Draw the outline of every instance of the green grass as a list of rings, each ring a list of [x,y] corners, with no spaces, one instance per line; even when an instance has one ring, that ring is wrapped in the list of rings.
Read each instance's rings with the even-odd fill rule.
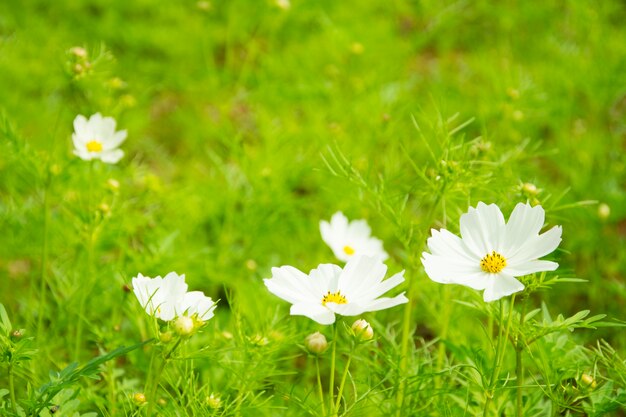
[[[620,325],[624,319],[626,256],[626,5],[621,1],[479,2],[394,1],[386,2],[293,1],[286,11],[270,1],[181,2],[135,1],[10,1],[0,3],[0,299],[13,329],[22,329],[23,337],[0,336],[0,415],[17,415],[9,392],[12,379],[18,408],[35,411],[43,401],[36,391],[56,394],[39,415],[145,416],[148,407],[133,397],[145,390],[153,347],[150,320],[127,287],[138,272],[151,276],[185,272],[190,287],[220,300],[215,317],[166,365],[157,394],[156,415],[321,416],[314,359],[301,348],[307,335],[319,330],[330,339],[333,330],[301,317],[290,317],[288,304],[269,293],[263,284],[273,266],[292,265],[305,271],[336,259],[320,238],[318,223],[340,209],[351,219],[365,218],[390,254],[389,272],[405,269],[412,310],[401,307],[364,315],[374,326],[376,341],[357,348],[344,394],[350,416],[433,416],[482,415],[493,370],[499,302],[484,305],[479,293],[460,286],[441,286],[427,279],[419,260],[432,227],[458,232],[459,216],[478,201],[495,202],[507,216],[516,203],[531,200],[547,209],[547,225],[563,225],[563,241],[553,257],[561,266],[550,278],[580,278],[586,282],[559,282],[530,296],[526,310],[541,309],[522,332],[554,330],[524,350],[524,416],[626,415],[626,338]],[[90,164],[72,155],[73,117],[97,112],[116,118],[119,129],[128,129],[124,158],[118,165]],[[515,351],[509,343],[488,415],[516,415]],[[607,315],[597,329],[567,330],[591,323],[558,321],[584,310]],[[339,323],[337,380],[341,377],[351,339]],[[330,369],[330,350],[319,359],[325,393]],[[69,51],[75,45],[86,48],[91,69]],[[212,392],[223,401],[213,410],[207,399]],[[533,183],[541,190],[534,196],[521,186]],[[584,382],[583,374],[592,375],[595,386]]]

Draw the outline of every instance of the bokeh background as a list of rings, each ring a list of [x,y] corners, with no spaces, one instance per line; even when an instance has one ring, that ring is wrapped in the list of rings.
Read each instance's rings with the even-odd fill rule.
[[[34,329],[40,320],[45,326],[41,375],[73,359],[68,341],[78,320],[85,320],[86,338],[80,358],[146,336],[137,304],[124,288],[136,274],[163,275],[172,270],[186,274],[190,286],[221,300],[210,344],[223,332],[237,333],[254,345],[257,335],[297,343],[316,326],[303,319],[288,321],[286,304],[269,294],[261,283],[273,266],[289,264],[306,271],[323,262],[334,262],[331,251],[321,242],[317,223],[340,209],[351,218],[366,218],[391,255],[390,271],[406,268],[415,298],[415,338],[434,339],[443,320],[436,313],[442,289],[428,280],[419,266],[419,255],[432,226],[458,230],[458,216],[479,201],[498,203],[507,215],[518,201],[543,204],[549,225],[563,224],[563,243],[553,258],[560,262],[559,276],[582,278],[588,282],[560,284],[534,298],[538,307],[542,299],[553,314],[570,315],[585,309],[623,321],[626,298],[626,4],[622,1],[359,1],[217,1],[96,0],[4,1],[0,3],[0,300],[22,327]],[[72,121],[76,115],[97,113],[115,117],[119,128],[128,130],[124,159],[117,166],[90,165],[72,155]],[[450,339],[474,341],[484,337],[480,330],[468,335],[468,312],[459,306],[450,309]],[[619,349],[626,346],[623,330],[604,328],[577,332],[578,342],[592,345],[602,337]],[[74,316],[86,274],[92,286],[84,318]],[[378,313],[379,326],[391,328],[401,319],[401,310]],[[452,299],[475,297],[469,289],[454,287]],[[341,173],[341,154],[360,179]],[[94,238],[95,256],[89,260],[85,247]],[[39,285],[43,273],[47,296],[42,301]],[[229,378],[212,369],[211,381]],[[276,358],[284,357],[284,346],[271,351]],[[44,234],[48,250],[43,263]]]

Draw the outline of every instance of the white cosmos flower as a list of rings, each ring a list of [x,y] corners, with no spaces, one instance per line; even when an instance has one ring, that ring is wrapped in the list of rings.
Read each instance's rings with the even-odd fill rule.
[[[348,261],[344,268],[331,264],[321,264],[308,275],[291,266],[284,266],[277,268],[272,268],[272,278],[263,280],[269,291],[292,304],[290,311],[291,315],[304,315],[321,324],[332,324],[335,320],[335,314],[347,316],[355,316],[370,311],[376,311],[396,306],[408,301],[404,293],[392,298],[387,297],[377,298],[404,281],[403,271],[383,281],[387,269],[386,265],[378,259],[372,257],[360,256]]]
[[[341,212],[337,212],[332,217],[330,223],[326,221],[320,221],[320,229],[323,240],[332,250],[338,259],[345,262],[349,261],[351,258],[363,255],[377,258],[383,261],[388,258],[388,254],[384,251],[382,241],[370,236],[372,231],[365,220],[356,220],[349,222],[345,215]]]
[[[133,291],[141,305],[148,314],[165,321],[170,321],[181,315],[196,316],[199,321],[206,321],[213,317],[213,311],[216,306],[210,297],[206,297],[202,292],[198,291],[187,292],[188,285],[185,282],[185,275],[179,275],[174,272],[171,272],[163,278],[159,276],[154,278],[146,277],[141,274],[132,279]]]
[[[100,113],[96,113],[88,119],[82,115],[78,115],[74,120],[74,131],[72,138],[75,147],[74,154],[84,160],[100,159],[103,163],[113,164],[117,163],[123,156],[124,152],[117,147],[127,138],[127,130],[115,131],[116,123],[112,117],[102,117]]]
[[[427,242],[430,253],[426,252],[422,253],[422,262],[430,279],[436,282],[447,284],[459,284],[478,290],[484,290],[483,297],[487,303],[523,290],[525,286],[515,278],[542,271],[552,271],[559,267],[557,263],[538,259],[554,251],[560,243],[562,230],[560,226],[554,227],[542,234],[538,234],[544,225],[545,212],[541,206],[532,207],[528,204],[518,203],[506,224],[502,213],[496,204],[487,205],[481,202],[475,208],[470,207],[468,212],[460,217],[460,226],[461,238],[444,229],[439,231],[432,229],[432,235]]]

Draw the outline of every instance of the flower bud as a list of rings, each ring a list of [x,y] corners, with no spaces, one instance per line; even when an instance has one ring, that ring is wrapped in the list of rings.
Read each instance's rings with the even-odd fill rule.
[[[305,342],[305,346],[310,353],[317,354],[321,354],[325,352],[328,347],[328,343],[324,335],[319,332],[316,332],[306,337]]]
[[[583,373],[581,377],[581,382],[586,386],[589,388],[594,389],[596,388],[597,384],[595,380],[591,375],[584,373]]]
[[[522,192],[527,195],[532,196],[533,196],[537,195],[539,190],[537,189],[536,185],[535,185],[531,183],[523,183],[521,187]]]
[[[362,319],[358,319],[360,320],[356,320],[352,326],[352,330],[355,336],[358,340],[363,341],[371,340],[374,334],[371,325],[366,321]]]
[[[194,320],[187,316],[179,316],[174,323],[174,328],[177,333],[181,336],[187,336],[191,335],[194,330]]]
[[[70,48],[69,52],[79,58],[86,58],[88,53],[87,53],[86,49],[82,47],[77,46],[75,47]]]
[[[143,393],[139,392],[133,395],[133,399],[136,404],[141,405],[145,403],[146,403],[146,397]]]
[[[159,340],[163,343],[168,343],[172,340],[173,336],[172,332],[170,331],[166,331],[168,332],[160,332],[159,335]]]
[[[601,220],[606,220],[609,218],[611,210],[609,206],[605,203],[601,203],[598,207],[598,215]]]
[[[206,398],[206,402],[209,407],[210,408],[215,410],[220,408],[222,404],[221,403],[221,399],[213,393],[212,393]]]

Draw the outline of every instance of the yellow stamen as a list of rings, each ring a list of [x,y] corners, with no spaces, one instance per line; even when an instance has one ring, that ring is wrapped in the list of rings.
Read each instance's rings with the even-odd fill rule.
[[[322,305],[326,306],[325,305],[330,302],[338,304],[345,304],[347,303],[347,299],[338,291],[335,293],[331,293],[329,290],[328,292],[322,299]]]
[[[355,253],[355,249],[350,246],[346,245],[347,246],[344,246],[343,250],[345,254],[350,256],[354,254]]]
[[[101,152],[103,148],[102,144],[99,141],[93,140],[86,144],[86,147],[89,152]]]
[[[494,251],[490,252],[492,253],[486,255],[480,262],[481,269],[485,272],[490,273],[498,273],[502,271],[506,267],[507,263],[505,258],[500,254]]]

